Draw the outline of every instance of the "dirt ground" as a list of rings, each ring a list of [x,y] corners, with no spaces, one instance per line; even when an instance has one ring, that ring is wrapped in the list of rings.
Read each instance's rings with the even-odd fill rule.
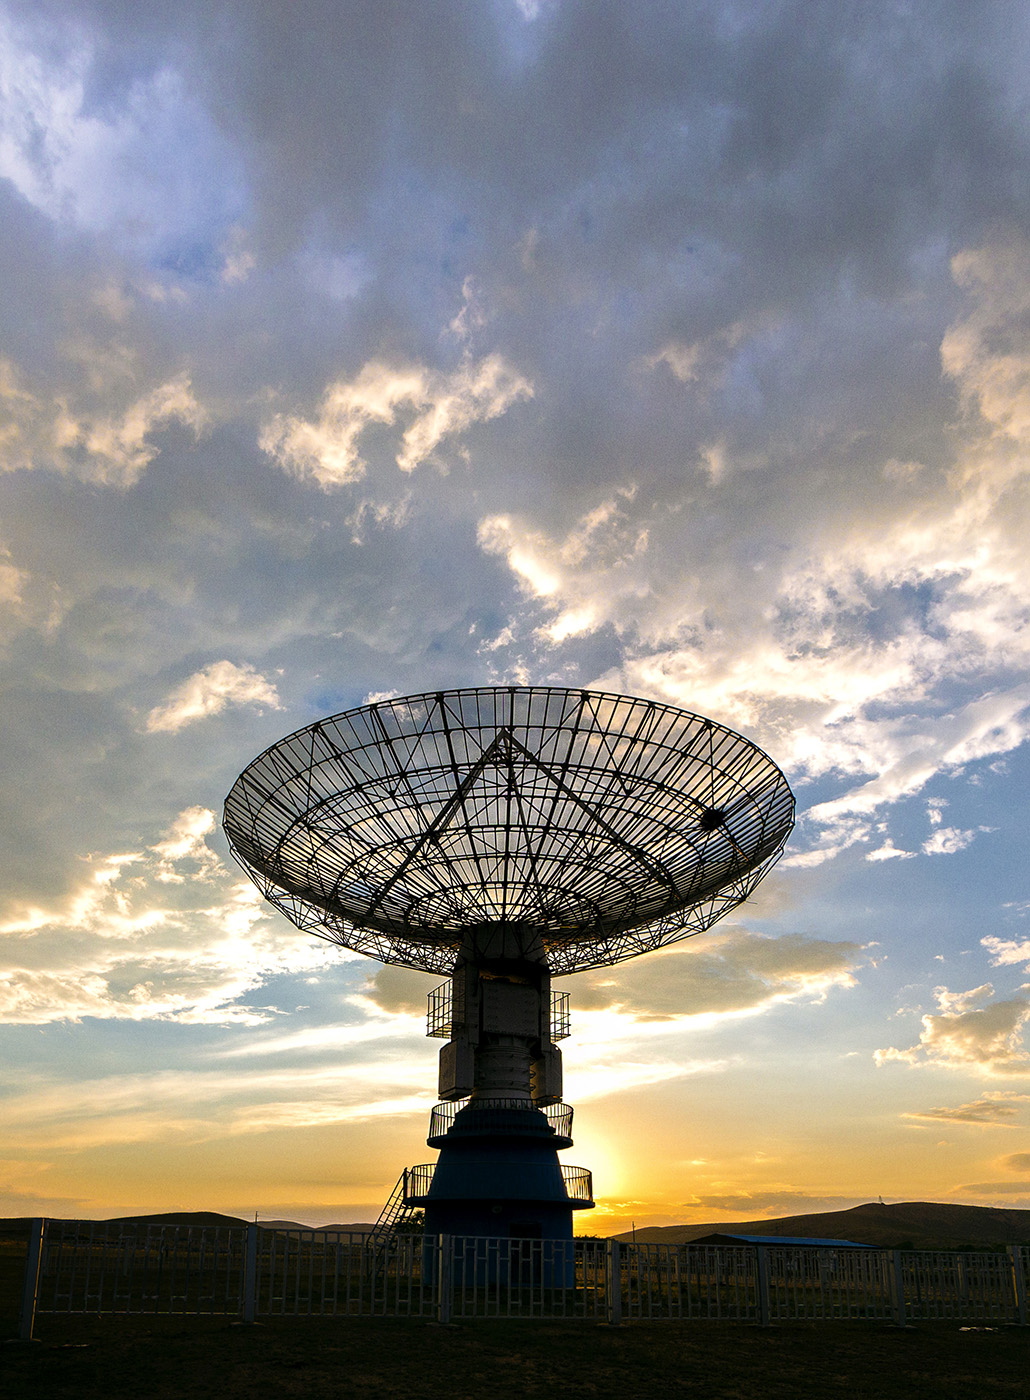
[[[191,1396],[235,1400],[299,1397],[310,1400],[530,1400],[534,1396],[574,1400],[630,1400],[686,1396],[706,1400],[786,1400],[845,1396],[852,1400],[985,1400],[1027,1396],[1030,1385],[1030,1328],[964,1329],[950,1323],[903,1329],[860,1323],[793,1325],[769,1328],[713,1323],[650,1323],[611,1328],[588,1323],[480,1322],[449,1326],[402,1320],[279,1320],[250,1327],[218,1321],[107,1318],[42,1318],[36,1343],[5,1342],[0,1349],[0,1393],[4,1400],[79,1400],[179,1400]]]

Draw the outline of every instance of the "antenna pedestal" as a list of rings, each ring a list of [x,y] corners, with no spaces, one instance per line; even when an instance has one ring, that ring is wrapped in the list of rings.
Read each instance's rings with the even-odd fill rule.
[[[562,1099],[561,1053],[553,1041],[566,1033],[562,1016],[557,1026],[552,1026],[552,994],[550,977],[538,936],[521,930],[477,929],[465,940],[449,983],[431,995],[428,1034],[451,1036],[440,1052],[439,1096],[444,1101],[471,1098],[484,1105],[491,1100],[525,1100],[526,1107],[541,1107]],[[562,1012],[566,998],[558,998]]]
[[[593,1206],[588,1173],[562,1167],[556,1152],[570,1144],[571,1109],[550,1117],[543,1111],[561,1100],[561,1053],[554,1041],[567,1033],[567,997],[554,995],[539,938],[529,929],[477,929],[465,939],[453,976],[430,996],[428,1034],[451,1036],[440,1052],[440,1106],[457,1105],[446,1127],[442,1115],[435,1111],[428,1144],[440,1148],[439,1159],[419,1204],[424,1204],[426,1233],[515,1238],[571,1239],[573,1209]]]

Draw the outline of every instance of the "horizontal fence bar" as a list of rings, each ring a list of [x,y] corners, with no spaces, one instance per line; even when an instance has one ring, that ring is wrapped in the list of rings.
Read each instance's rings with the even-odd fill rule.
[[[380,1316],[468,1320],[491,1317],[573,1319],[601,1321],[710,1320],[761,1324],[848,1319],[887,1322],[949,1321],[1026,1324],[1030,1283],[1030,1246],[1012,1246],[1006,1253],[891,1250],[787,1245],[670,1245],[595,1239],[550,1240],[436,1236],[404,1232],[378,1241],[366,1232],[262,1226],[200,1226],[50,1220],[43,1222],[29,1259],[22,1335],[31,1335],[31,1316],[65,1313],[229,1315],[249,1320],[273,1316]]]

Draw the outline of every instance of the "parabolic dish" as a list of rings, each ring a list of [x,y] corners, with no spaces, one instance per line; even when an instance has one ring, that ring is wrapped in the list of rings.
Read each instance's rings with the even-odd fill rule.
[[[224,826],[233,853],[269,900],[303,930],[386,962],[449,974],[466,930],[494,924],[538,929],[554,975],[609,964],[700,932],[744,899],[778,858],[793,825],[794,799],[782,772],[755,744],[709,719],[648,700],[559,688],[500,687],[455,690],[381,701],[318,721],[274,744],[243,771],[225,801]]]

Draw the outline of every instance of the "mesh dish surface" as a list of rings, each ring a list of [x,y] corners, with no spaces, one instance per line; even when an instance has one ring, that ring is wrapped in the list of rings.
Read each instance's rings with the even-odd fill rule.
[[[749,740],[704,717],[643,699],[570,689],[501,687],[445,691],[372,703],[316,722],[272,745],[243,771],[225,801],[224,828],[234,855],[273,904],[302,929],[383,961],[448,974],[466,929],[494,925],[534,928],[543,939],[549,967],[555,975],[610,964],[700,931],[745,899],[779,856],[794,823],[794,800],[785,778],[769,757]]]

